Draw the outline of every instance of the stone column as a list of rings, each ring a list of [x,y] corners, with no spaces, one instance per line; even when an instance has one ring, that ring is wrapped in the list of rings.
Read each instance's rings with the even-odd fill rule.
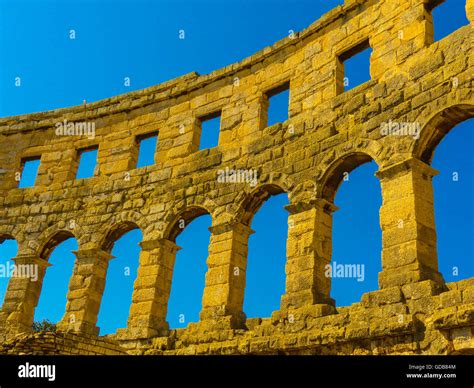
[[[38,303],[46,268],[51,265],[37,255],[25,254],[21,254],[13,259],[17,272],[10,280],[4,300],[2,312],[6,320],[6,332],[8,336],[31,331],[34,320],[35,309]]]
[[[201,321],[219,321],[226,327],[238,328],[243,327],[246,318],[243,312],[243,302],[246,279],[248,244],[249,237],[253,232],[249,227],[241,223],[227,223],[211,227],[211,236],[209,248],[209,256],[207,262],[208,269],[206,276],[202,310],[200,315]]]
[[[137,278],[134,285],[134,290],[132,298],[132,304],[128,321],[128,328],[122,331],[126,337],[142,338],[147,338],[158,335],[163,336],[168,334],[169,326],[166,320],[169,297],[170,295],[173,272],[177,252],[180,248],[175,243],[165,239],[158,239],[154,240],[147,240],[140,243],[141,248],[140,259]]]
[[[432,179],[438,172],[428,165],[421,161],[413,158],[380,170],[376,174],[381,183],[383,202],[380,211],[380,220],[382,231],[382,271],[379,275],[379,285],[381,289],[430,279],[440,284],[444,283],[442,276],[438,271],[437,258]]]
[[[82,333],[98,335],[99,329],[96,325],[100,306],[105,286],[106,276],[109,262],[113,257],[111,254],[99,248],[91,248],[89,249],[80,249],[75,252],[76,257],[76,261],[72,277],[71,277],[67,299],[66,312],[61,322],[58,323],[58,330],[67,331],[69,330]]]
[[[288,221],[289,225],[287,245],[286,284],[286,294],[282,296],[281,305],[281,311],[313,305],[325,305],[334,306],[334,300],[330,298],[331,279],[325,275],[326,271],[326,265],[330,264],[332,251],[332,213],[338,209],[335,205],[324,199],[318,199],[309,203],[301,203],[291,204],[285,207],[290,213]],[[327,310],[333,310],[330,306]]]

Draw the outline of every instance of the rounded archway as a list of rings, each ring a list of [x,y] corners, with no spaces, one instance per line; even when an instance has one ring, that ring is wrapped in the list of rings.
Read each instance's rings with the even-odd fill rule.
[[[288,213],[285,208],[289,203],[288,196],[284,189],[275,184],[268,184],[258,187],[247,195],[241,206],[241,215],[240,222],[252,228],[253,233],[248,238],[247,258],[246,267],[243,274],[238,274],[245,277],[245,285],[242,308],[247,318],[261,318],[270,317],[273,311],[279,310],[281,298],[286,288],[286,275],[285,268],[287,259],[286,254],[286,247],[288,235]]]
[[[123,221],[115,224],[108,230],[102,244],[102,250],[111,253],[113,258],[108,263],[104,263],[106,270],[105,285],[101,301],[97,322],[101,335],[115,333],[117,329],[127,327],[134,286],[138,271],[140,253],[141,249],[139,244],[142,240],[142,233],[137,224],[131,221]]]
[[[438,145],[449,132],[457,125],[469,119],[474,117],[474,105],[466,104],[456,104],[440,111],[431,116],[421,130],[420,137],[415,144],[413,152],[414,156],[428,164],[431,164],[434,153]]]
[[[472,151],[474,146],[474,117],[451,127],[437,143],[435,149],[431,150],[431,166],[440,172],[433,179],[434,205],[437,237],[438,269],[443,276],[446,282],[452,282],[474,277],[474,244],[472,240],[474,233],[474,224],[473,220],[474,212],[474,155]]]
[[[472,150],[473,145],[474,113],[474,104],[455,104],[437,112],[429,117],[422,129],[420,137],[415,144],[413,152],[416,157],[435,168],[440,173],[433,178],[433,201],[436,229],[436,239],[437,267],[447,282],[455,281],[474,276],[474,268],[472,261],[474,250],[472,243],[473,225],[472,221],[473,207],[472,199],[473,193],[473,174],[474,166]]]
[[[173,267],[170,272],[172,276],[166,319],[171,328],[180,328],[187,327],[189,323],[199,321],[203,298],[207,269],[207,260],[209,252],[209,244],[211,235],[209,229],[212,224],[212,217],[204,207],[192,206],[175,214],[165,235],[171,241],[176,243],[180,248],[176,254]]]
[[[285,190],[276,184],[270,183],[268,184],[262,185],[253,190],[252,192],[246,195],[240,206],[238,213],[241,213],[238,217],[240,222],[245,225],[250,226],[254,217],[262,206],[270,197],[279,195],[285,193]]]
[[[40,255],[40,259],[48,262],[48,266],[45,270],[43,278],[39,273],[40,271],[38,268],[38,281],[41,286],[37,304],[34,314],[34,322],[39,328],[44,326],[45,321],[55,324],[61,320],[65,313],[70,280],[73,273],[76,258],[74,252],[79,248],[75,236],[71,231],[65,230],[59,230],[52,235],[41,248]]]
[[[192,222],[196,219],[202,216],[206,215],[210,215],[209,211],[203,207],[199,206],[192,206],[188,208],[180,211],[175,214],[171,216],[171,221],[167,229],[164,234],[165,238],[175,243],[178,237],[186,228]]]
[[[382,247],[382,234],[379,213],[382,202],[380,182],[375,175],[379,167],[371,156],[362,152],[354,152],[342,156],[329,167],[322,179],[320,193],[323,199],[335,205],[338,210],[332,214],[332,238],[331,262],[325,266],[324,276],[330,278],[330,297],[335,300],[337,306],[346,306],[360,301],[363,294],[378,289],[378,275],[382,269],[380,254]]]

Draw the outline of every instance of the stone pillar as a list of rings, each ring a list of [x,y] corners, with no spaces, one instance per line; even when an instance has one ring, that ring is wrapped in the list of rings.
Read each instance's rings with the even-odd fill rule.
[[[169,296],[170,295],[173,272],[177,252],[180,248],[175,243],[165,239],[157,239],[155,240],[147,240],[140,243],[141,248],[140,259],[137,278],[134,285],[134,290],[132,298],[132,304],[128,321],[128,328],[122,331],[126,337],[142,338],[147,338],[155,336],[163,336],[168,334],[169,326],[166,320]]]
[[[211,227],[211,236],[209,248],[209,256],[207,262],[208,270],[206,274],[205,287],[203,298],[203,305],[200,317],[202,321],[218,321],[223,323],[223,327],[229,327],[236,328],[243,327],[246,318],[243,312],[243,305],[246,276],[248,245],[248,240],[253,231],[247,226],[241,223],[227,223]]]
[[[338,209],[335,205],[324,199],[319,199],[312,203],[301,203],[291,204],[286,207],[290,214],[288,222],[289,224],[287,245],[286,284],[286,294],[282,296],[281,305],[282,311],[292,308],[298,308],[313,305],[325,305],[334,306],[334,300],[330,298],[331,279],[325,275],[326,271],[326,265],[330,264],[332,251],[332,213]]]
[[[345,67],[343,62],[340,57],[336,57],[335,78],[334,82],[335,90],[335,94],[336,96],[341,94],[344,93],[344,89]]]
[[[66,312],[61,322],[58,323],[58,330],[67,331],[72,331],[96,335],[99,333],[99,329],[96,325],[100,306],[105,286],[106,276],[109,262],[113,257],[111,254],[99,248],[92,248],[90,249],[80,249],[75,252],[76,257],[76,261],[72,277],[71,277],[67,299]]]
[[[8,336],[31,331],[34,320],[35,309],[38,303],[44,277],[46,269],[50,264],[36,255],[26,254],[20,254],[13,260],[18,272],[10,280],[3,304],[2,313],[5,317],[6,321],[6,332]]]
[[[268,125],[268,118],[269,100],[268,95],[264,94],[259,98],[258,102],[258,106],[257,109],[259,109],[259,127],[262,132]]]
[[[445,282],[438,271],[437,258],[432,179],[438,172],[428,165],[421,161],[413,158],[380,170],[376,174],[381,183],[383,202],[380,211],[380,220],[382,231],[382,271],[379,275],[379,285],[381,289],[430,279],[440,284]]]

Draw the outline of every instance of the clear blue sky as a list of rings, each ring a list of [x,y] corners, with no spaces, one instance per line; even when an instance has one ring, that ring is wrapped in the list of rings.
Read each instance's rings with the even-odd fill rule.
[[[0,20],[0,117],[77,105],[85,99],[90,102],[150,86],[193,71],[203,74],[242,59],[288,35],[289,30],[300,31],[343,0],[305,1],[250,0],[232,1],[82,1],[1,1]],[[440,269],[448,282],[474,276],[473,250],[473,181],[474,161],[472,153],[472,120],[455,128],[438,147],[432,165],[442,172],[434,181]],[[355,279],[333,279],[332,295],[340,306],[358,302],[363,293],[377,289],[377,275],[380,270],[381,233],[377,216],[381,202],[379,181],[373,176],[378,166],[369,163],[353,171],[337,192],[335,203],[341,208],[334,216],[333,259],[336,263],[365,264],[365,281],[359,282]],[[283,208],[289,199],[283,194],[267,201],[254,218],[252,227],[256,232],[250,239],[244,310],[249,317],[268,316],[278,308],[285,281],[285,249],[287,230],[287,213]],[[191,223],[176,241],[183,249],[178,253],[169,307],[168,319],[172,327],[185,327],[189,322],[197,321],[201,305],[211,221],[210,216],[202,216]],[[126,325],[138,260],[141,232],[137,230],[127,234],[115,244],[103,300],[98,323],[103,335]],[[49,261],[54,265],[48,269],[35,320],[47,318],[56,323],[64,313],[68,283],[72,272],[77,242],[71,238],[56,248]],[[435,11],[435,17],[443,17],[442,22],[434,22],[437,40],[467,22],[464,13],[464,1],[448,0],[448,4]],[[346,62],[351,87],[367,79],[366,56]],[[271,109],[275,122],[285,118],[287,95],[278,97]],[[16,244],[13,240],[0,244],[0,265],[16,255]],[[152,163],[151,151],[154,147],[153,141],[144,143],[139,166]],[[202,147],[211,146],[216,141],[215,134],[203,137]],[[0,302],[4,295],[8,279],[2,278],[0,282]],[[453,172],[459,172],[459,181],[452,181]],[[130,77],[130,87],[124,85],[124,77]],[[16,76],[21,78],[21,86],[15,86]],[[185,39],[179,39],[179,30],[184,30]],[[34,177],[34,168],[23,178]],[[75,39],[70,39],[71,30],[75,30]],[[458,275],[453,275],[453,267],[458,267]]]

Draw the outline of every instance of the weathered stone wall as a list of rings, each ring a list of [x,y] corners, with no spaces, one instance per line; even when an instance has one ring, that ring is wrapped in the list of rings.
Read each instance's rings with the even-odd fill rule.
[[[192,354],[292,354],[325,355],[349,354],[362,355],[411,354],[467,354],[474,355],[474,278],[456,283],[448,284],[449,291],[433,297],[434,282],[427,281],[365,294],[360,302],[348,307],[338,308],[337,314],[322,316],[320,306],[315,305],[304,308],[293,314],[274,313],[270,319],[248,319],[246,330],[202,331],[202,325],[192,324],[186,329],[179,329],[172,332],[171,336],[138,341],[118,341],[131,354],[173,355]]]
[[[40,332],[40,333],[25,334],[20,334],[12,340],[4,344],[0,345],[0,354],[17,355],[123,355],[128,354],[116,343],[108,338],[93,336],[88,336],[83,334],[65,333]]]
[[[468,352],[474,348],[471,336],[474,323],[473,279],[447,285],[438,271],[432,181],[437,172],[429,166],[434,149],[451,128],[474,115],[472,83],[473,0],[468,0],[465,7],[471,24],[434,43],[428,0],[351,0],[327,14],[305,30],[237,63],[203,76],[192,73],[157,86],[79,107],[0,119],[0,239],[13,238],[20,244],[16,263],[34,263],[42,268],[39,281],[12,277],[0,315],[1,336],[6,339],[30,331],[50,253],[59,242],[73,235],[79,243],[74,273],[70,281],[67,307],[58,329],[88,335],[98,334],[96,323],[113,241],[137,226],[143,233],[142,251],[127,328],[120,329],[114,338],[132,353],[279,353],[437,353]],[[383,245],[379,290],[367,294],[354,306],[335,309],[330,293],[330,279],[324,276],[324,266],[331,261],[333,198],[344,174],[372,159],[378,164],[383,200],[380,215]],[[270,319],[246,319],[242,311],[248,239],[253,215],[271,194],[287,192],[290,200],[285,293],[280,308]],[[206,212],[213,217],[201,321],[183,330],[170,331],[165,320],[181,219],[187,223]],[[344,55],[366,41],[372,48],[370,72],[372,80],[344,93],[341,89]],[[283,123],[267,127],[268,91],[290,83],[289,119]],[[201,118],[221,112],[220,144],[214,149],[198,150]],[[136,169],[138,136],[159,131],[154,166]],[[98,170],[94,178],[75,180],[79,149],[98,145]],[[18,189],[15,176],[25,158],[42,156],[35,188]],[[258,186],[217,182],[218,171],[226,168],[258,170]],[[55,124],[62,121],[96,123],[96,138],[57,136]],[[383,135],[381,125],[390,121],[420,123],[421,137]]]

